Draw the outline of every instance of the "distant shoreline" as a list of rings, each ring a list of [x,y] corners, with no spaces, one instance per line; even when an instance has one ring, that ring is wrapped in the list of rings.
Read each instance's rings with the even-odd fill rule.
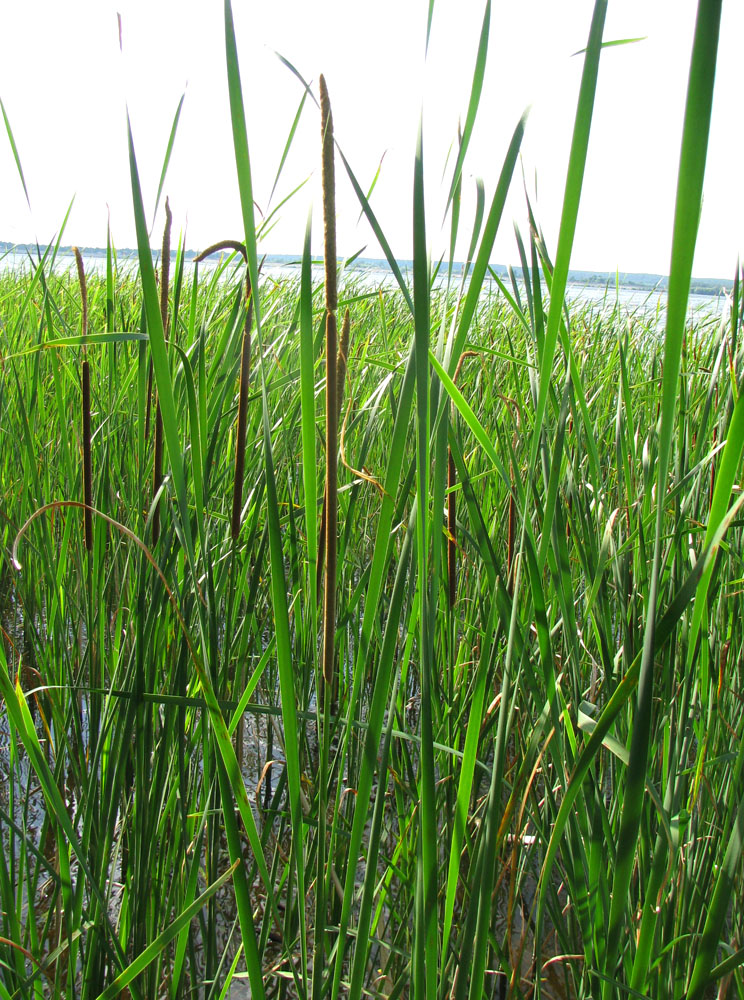
[[[579,270],[570,270],[567,278],[571,284],[605,288],[618,284],[623,288],[652,291],[662,291],[668,288],[669,278],[665,275],[637,272],[610,272]],[[717,296],[733,291],[732,279],[692,277],[690,294]],[[377,270],[393,273],[386,259],[358,257],[352,259],[347,266],[352,270]],[[38,247],[32,244],[16,244],[0,241],[0,257],[9,253],[21,255],[43,253],[47,250],[47,246]],[[301,254],[267,254],[264,259],[268,265],[283,266],[300,266]],[[80,246],[83,256],[93,258],[106,258],[107,248]],[[136,260],[138,252],[131,248],[115,249],[117,260]],[[506,265],[489,265],[499,278],[509,279],[510,268]],[[72,256],[72,246],[59,246],[57,256]],[[412,269],[412,260],[401,259],[396,262],[403,271]],[[185,250],[184,255],[186,260],[193,261],[201,250]],[[452,269],[454,274],[461,274],[465,266],[464,262],[453,262]],[[510,269],[518,278],[522,277],[521,265]],[[322,258],[313,258],[313,264],[322,264]],[[159,252],[153,250],[153,259],[159,258]],[[175,261],[176,253],[172,252],[171,259]]]

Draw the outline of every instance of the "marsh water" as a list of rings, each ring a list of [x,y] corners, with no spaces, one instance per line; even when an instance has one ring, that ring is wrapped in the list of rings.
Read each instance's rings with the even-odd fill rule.
[[[667,291],[664,287],[619,284],[609,275],[606,283],[583,283],[569,280],[566,293],[567,303],[579,306],[592,304],[609,311],[619,308],[631,314],[662,317],[666,309]],[[387,261],[365,258],[341,264],[341,272],[366,291],[397,288],[397,280]],[[269,255],[262,262],[260,274],[275,281],[283,278],[300,279],[301,259],[286,255],[276,256]],[[688,298],[688,314],[723,315],[730,303],[730,296],[725,293],[722,282],[722,291],[718,294],[690,294]],[[0,270],[21,270],[30,268],[29,255],[9,251],[0,257]],[[86,270],[106,274],[106,255],[101,251],[93,254],[82,254]],[[54,270],[75,272],[75,259],[72,254],[60,252],[54,259]],[[117,258],[117,270],[137,270],[137,257],[130,251],[123,251]],[[210,273],[224,264],[224,258],[214,256],[198,264],[201,273]],[[400,271],[408,284],[412,285],[412,262],[397,261]],[[435,280],[435,287],[444,288],[448,283],[447,267],[442,265]],[[313,283],[323,280],[323,263],[315,260],[312,265]],[[485,280],[484,294],[499,292],[497,282],[489,274]],[[461,283],[461,265],[457,264],[451,279],[451,286],[455,291]],[[186,274],[196,268],[193,259],[186,258]],[[233,276],[233,267],[225,269],[225,277]],[[503,277],[504,284],[511,290],[510,279]],[[543,283],[543,294],[548,291]]]

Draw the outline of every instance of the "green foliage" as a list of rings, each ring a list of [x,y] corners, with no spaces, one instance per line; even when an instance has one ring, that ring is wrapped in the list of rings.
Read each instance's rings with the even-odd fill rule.
[[[337,310],[350,310],[351,336],[339,428],[336,608],[325,621],[334,654],[332,684],[323,682],[321,591],[326,432],[323,290],[311,281],[311,227],[306,231],[301,280],[260,281],[250,159],[230,0],[225,5],[228,86],[247,260],[232,254],[213,267],[187,265],[179,248],[164,325],[131,135],[130,164],[140,258],[136,273],[119,267],[109,239],[105,274],[88,274],[88,335],[81,337],[82,304],[76,281],[47,254],[0,278],[0,690],[4,699],[0,727],[0,997],[222,997],[243,976],[255,997],[606,997],[703,998],[726,976],[731,994],[744,995],[741,848],[744,837],[742,558],[742,285],[736,279],[730,315],[685,316],[715,58],[713,4],[702,3],[690,85],[666,334],[654,316],[564,301],[602,45],[603,2],[597,3],[588,43],[555,265],[533,217],[528,240],[517,237],[524,282],[487,282],[489,261],[527,120],[518,122],[487,210],[483,185],[470,238],[472,273],[456,288],[451,259],[436,281],[427,258],[423,119],[413,172],[414,286],[374,288],[340,275]],[[450,186],[451,255],[460,223],[460,177],[477,114],[487,52],[487,4],[464,135]],[[89,369],[93,531],[85,549],[80,364],[83,345]],[[152,496],[151,365],[167,451],[162,486]],[[236,420],[249,307],[257,345],[239,429]],[[244,439],[241,517],[232,514],[237,436]],[[339,153],[368,221],[382,236],[373,209]],[[305,82],[280,169],[311,91]],[[162,195],[180,104],[159,185]]]

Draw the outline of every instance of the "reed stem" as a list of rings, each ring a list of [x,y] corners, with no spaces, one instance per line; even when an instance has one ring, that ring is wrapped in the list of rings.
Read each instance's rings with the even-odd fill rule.
[[[161,260],[160,307],[164,335],[168,338],[168,309],[170,258],[170,245],[172,217],[168,199],[166,197],[165,206],[166,219],[163,237]],[[157,495],[163,480],[162,468],[163,462],[163,428],[162,417],[159,400],[156,400],[155,429],[153,478],[153,498]],[[157,542],[159,535],[159,502],[153,512],[153,524],[152,529],[153,545]]]
[[[246,290],[245,294],[246,314],[241,349],[241,360],[235,454],[235,471],[233,489],[231,519],[231,536],[234,542],[238,538],[241,524],[243,486],[245,462],[245,443],[247,420],[247,409],[250,374],[251,334],[253,303],[251,284],[247,264],[247,252],[244,243],[231,240],[225,240],[209,246],[196,257],[196,262],[200,262],[213,253],[230,249],[241,254],[246,264]]]
[[[448,448],[447,497],[447,529],[448,535],[447,554],[448,598],[450,610],[454,605],[456,600],[457,578],[457,540],[456,517],[456,496],[455,489],[457,482],[456,468],[451,448]],[[464,351],[460,356],[454,375],[453,381],[456,383],[461,371],[463,363],[467,357],[477,357],[477,352],[471,351]],[[456,409],[453,403],[451,409],[451,421],[454,422],[456,414]]]
[[[84,538],[86,551],[90,554],[93,549],[92,500],[91,414],[90,387],[90,370],[86,352],[85,339],[88,333],[88,303],[86,279],[82,257],[78,247],[73,247],[81,293],[82,317],[83,356],[82,367],[82,426],[83,460],[84,521]]]
[[[337,304],[334,153],[333,126],[331,108],[325,80],[321,74],[319,83],[320,89],[322,144],[322,175],[325,263],[326,349],[326,477],[325,492],[326,514],[325,551],[325,584],[323,618],[323,675],[326,684],[332,685],[334,677],[338,514],[337,455],[338,451],[337,330],[336,310]]]

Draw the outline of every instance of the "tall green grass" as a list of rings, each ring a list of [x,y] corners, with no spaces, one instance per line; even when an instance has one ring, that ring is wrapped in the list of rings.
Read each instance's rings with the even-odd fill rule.
[[[389,260],[399,287],[369,288],[338,272],[327,200],[325,287],[311,282],[312,228],[308,221],[300,279],[261,283],[244,100],[230,2],[224,3],[228,94],[244,227],[215,268],[189,264],[179,243],[171,278],[157,284],[133,141],[129,157],[140,264],[135,274],[119,264],[109,238],[105,275],[86,274],[86,296],[50,251],[0,279],[3,324],[0,378],[2,793],[0,801],[0,997],[224,997],[244,977],[253,997],[692,997],[744,995],[740,860],[744,819],[741,590],[742,293],[738,274],[730,309],[689,321],[686,308],[704,169],[720,4],[701,0],[691,59],[666,318],[566,302],[566,282],[589,142],[606,4],[598,0],[589,30],[555,260],[531,212],[528,238],[516,234],[524,281],[490,282],[488,265],[528,120],[519,120],[489,198],[483,184],[471,230],[467,281],[456,285],[451,259],[436,281],[428,258],[424,115],[412,169],[413,281],[410,289],[331,126],[326,92],[319,122],[328,193],[333,150]],[[491,11],[486,5],[466,122],[447,189],[453,249],[460,229],[463,166],[479,110]],[[150,426],[150,371],[162,420],[163,476]]]

